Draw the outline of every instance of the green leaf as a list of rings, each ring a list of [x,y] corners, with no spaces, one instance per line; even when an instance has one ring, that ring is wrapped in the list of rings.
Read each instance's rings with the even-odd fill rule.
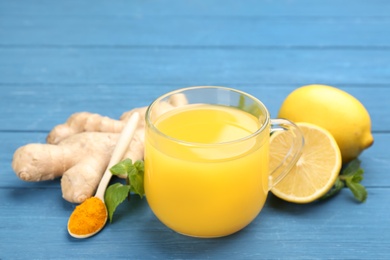
[[[351,161],[342,172],[340,175],[340,179],[344,181],[348,188],[350,189],[354,196],[356,200],[360,202],[364,202],[367,198],[368,194],[364,186],[359,183],[363,180],[363,178],[364,170],[360,167],[361,163],[359,159],[354,159],[356,160]]]
[[[335,184],[329,192],[320,199],[326,199],[336,194],[346,185],[350,189],[353,194],[355,199],[360,202],[364,202],[367,198],[368,194],[364,186],[360,184],[363,179],[364,170],[360,166],[361,163],[359,159],[355,159],[348,164],[342,171],[336,180]]]
[[[144,162],[142,161],[136,161],[133,168],[131,170],[128,174],[128,179],[131,187],[131,191],[137,194],[142,198],[144,194]]]
[[[366,200],[367,196],[368,195],[366,190],[364,186],[359,183],[354,182],[350,181],[347,181],[346,183],[347,187],[351,190],[356,200],[360,201],[358,202],[363,202]]]
[[[242,109],[240,110],[245,110],[245,97],[241,94],[239,98],[239,104],[238,102],[237,108]]]
[[[363,180],[363,173],[364,173],[363,169],[359,168],[359,170],[354,174],[352,178],[352,182],[359,183]]]
[[[339,177],[338,177],[335,182],[334,186],[322,197],[319,199],[324,200],[334,196],[340,192],[345,185],[343,181],[341,181]]]
[[[144,171],[144,161],[140,160],[139,160],[135,162],[134,165],[137,169],[139,171],[145,172]]]
[[[110,222],[112,222],[113,215],[118,205],[122,203],[126,198],[131,191],[137,194],[142,198],[144,194],[144,162],[141,160],[137,161],[133,164],[131,159],[125,159],[109,169],[113,175],[123,175],[127,176],[126,180],[128,185],[124,185],[120,183],[113,184],[108,187],[105,194],[105,200],[109,216]]]
[[[360,165],[361,163],[359,159],[354,159],[356,160],[351,161],[346,167],[342,172],[341,175],[348,176],[354,175],[360,168],[361,170]]]
[[[124,185],[120,183],[116,183],[111,185],[107,188],[107,189],[105,193],[105,201],[107,208],[110,222],[112,222],[113,216],[114,213],[118,205],[122,203],[126,198],[128,195],[130,191],[130,186],[128,185]]]
[[[248,105],[246,104],[246,100],[244,95],[240,95],[239,100],[237,107],[239,109],[247,112],[255,116],[257,116],[261,115],[261,110],[257,104],[255,103]]]
[[[131,159],[126,159],[122,161],[111,167],[110,170],[113,175],[126,175],[126,177],[129,171],[134,167]]]

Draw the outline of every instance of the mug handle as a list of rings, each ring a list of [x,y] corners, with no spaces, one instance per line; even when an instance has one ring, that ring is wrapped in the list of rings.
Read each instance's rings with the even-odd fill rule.
[[[274,186],[280,182],[290,171],[300,158],[304,144],[304,138],[302,133],[298,126],[292,122],[288,120],[284,119],[271,119],[271,126],[270,135],[277,133],[275,132],[284,131],[290,133],[291,139],[291,145],[288,151],[283,159],[282,159],[280,164],[274,169],[270,169],[269,176],[269,190]]]

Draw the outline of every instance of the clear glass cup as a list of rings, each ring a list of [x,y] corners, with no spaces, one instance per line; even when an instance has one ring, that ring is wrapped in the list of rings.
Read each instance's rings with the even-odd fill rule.
[[[282,119],[271,119],[268,110],[257,98],[241,91],[225,87],[209,86],[201,86],[180,89],[166,94],[156,99],[148,108],[146,114],[145,147],[145,172],[144,181],[146,198],[150,207],[159,220],[174,231],[185,235],[197,237],[221,237],[237,232],[249,224],[259,213],[263,207],[269,190],[286,175],[299,158],[304,143],[302,133],[292,122]],[[291,149],[276,169],[269,169],[269,136],[276,131],[286,131],[292,134]]]

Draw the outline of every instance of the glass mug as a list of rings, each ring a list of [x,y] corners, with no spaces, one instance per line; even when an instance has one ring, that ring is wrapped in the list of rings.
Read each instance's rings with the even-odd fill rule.
[[[146,114],[145,147],[145,170],[144,181],[146,198],[150,207],[159,220],[174,231],[185,235],[197,237],[220,237],[229,235],[242,229],[254,220],[264,206],[268,192],[279,181],[283,178],[299,158],[303,144],[303,136],[297,127],[289,121],[282,119],[270,119],[269,113],[263,103],[251,95],[235,89],[213,86],[201,86],[181,89],[166,94],[156,99],[148,108]],[[290,150],[277,169],[269,170],[269,136],[276,131],[286,131],[291,133],[293,142]]]

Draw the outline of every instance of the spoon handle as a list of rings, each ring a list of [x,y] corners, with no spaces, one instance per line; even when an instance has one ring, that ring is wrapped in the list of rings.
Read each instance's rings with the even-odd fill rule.
[[[126,124],[121,133],[113,152],[112,156],[97,189],[95,196],[104,201],[104,194],[107,187],[112,176],[110,169],[113,165],[117,164],[122,158],[130,143],[134,135],[136,129],[138,125],[139,117],[139,113],[134,113],[128,120]]]

